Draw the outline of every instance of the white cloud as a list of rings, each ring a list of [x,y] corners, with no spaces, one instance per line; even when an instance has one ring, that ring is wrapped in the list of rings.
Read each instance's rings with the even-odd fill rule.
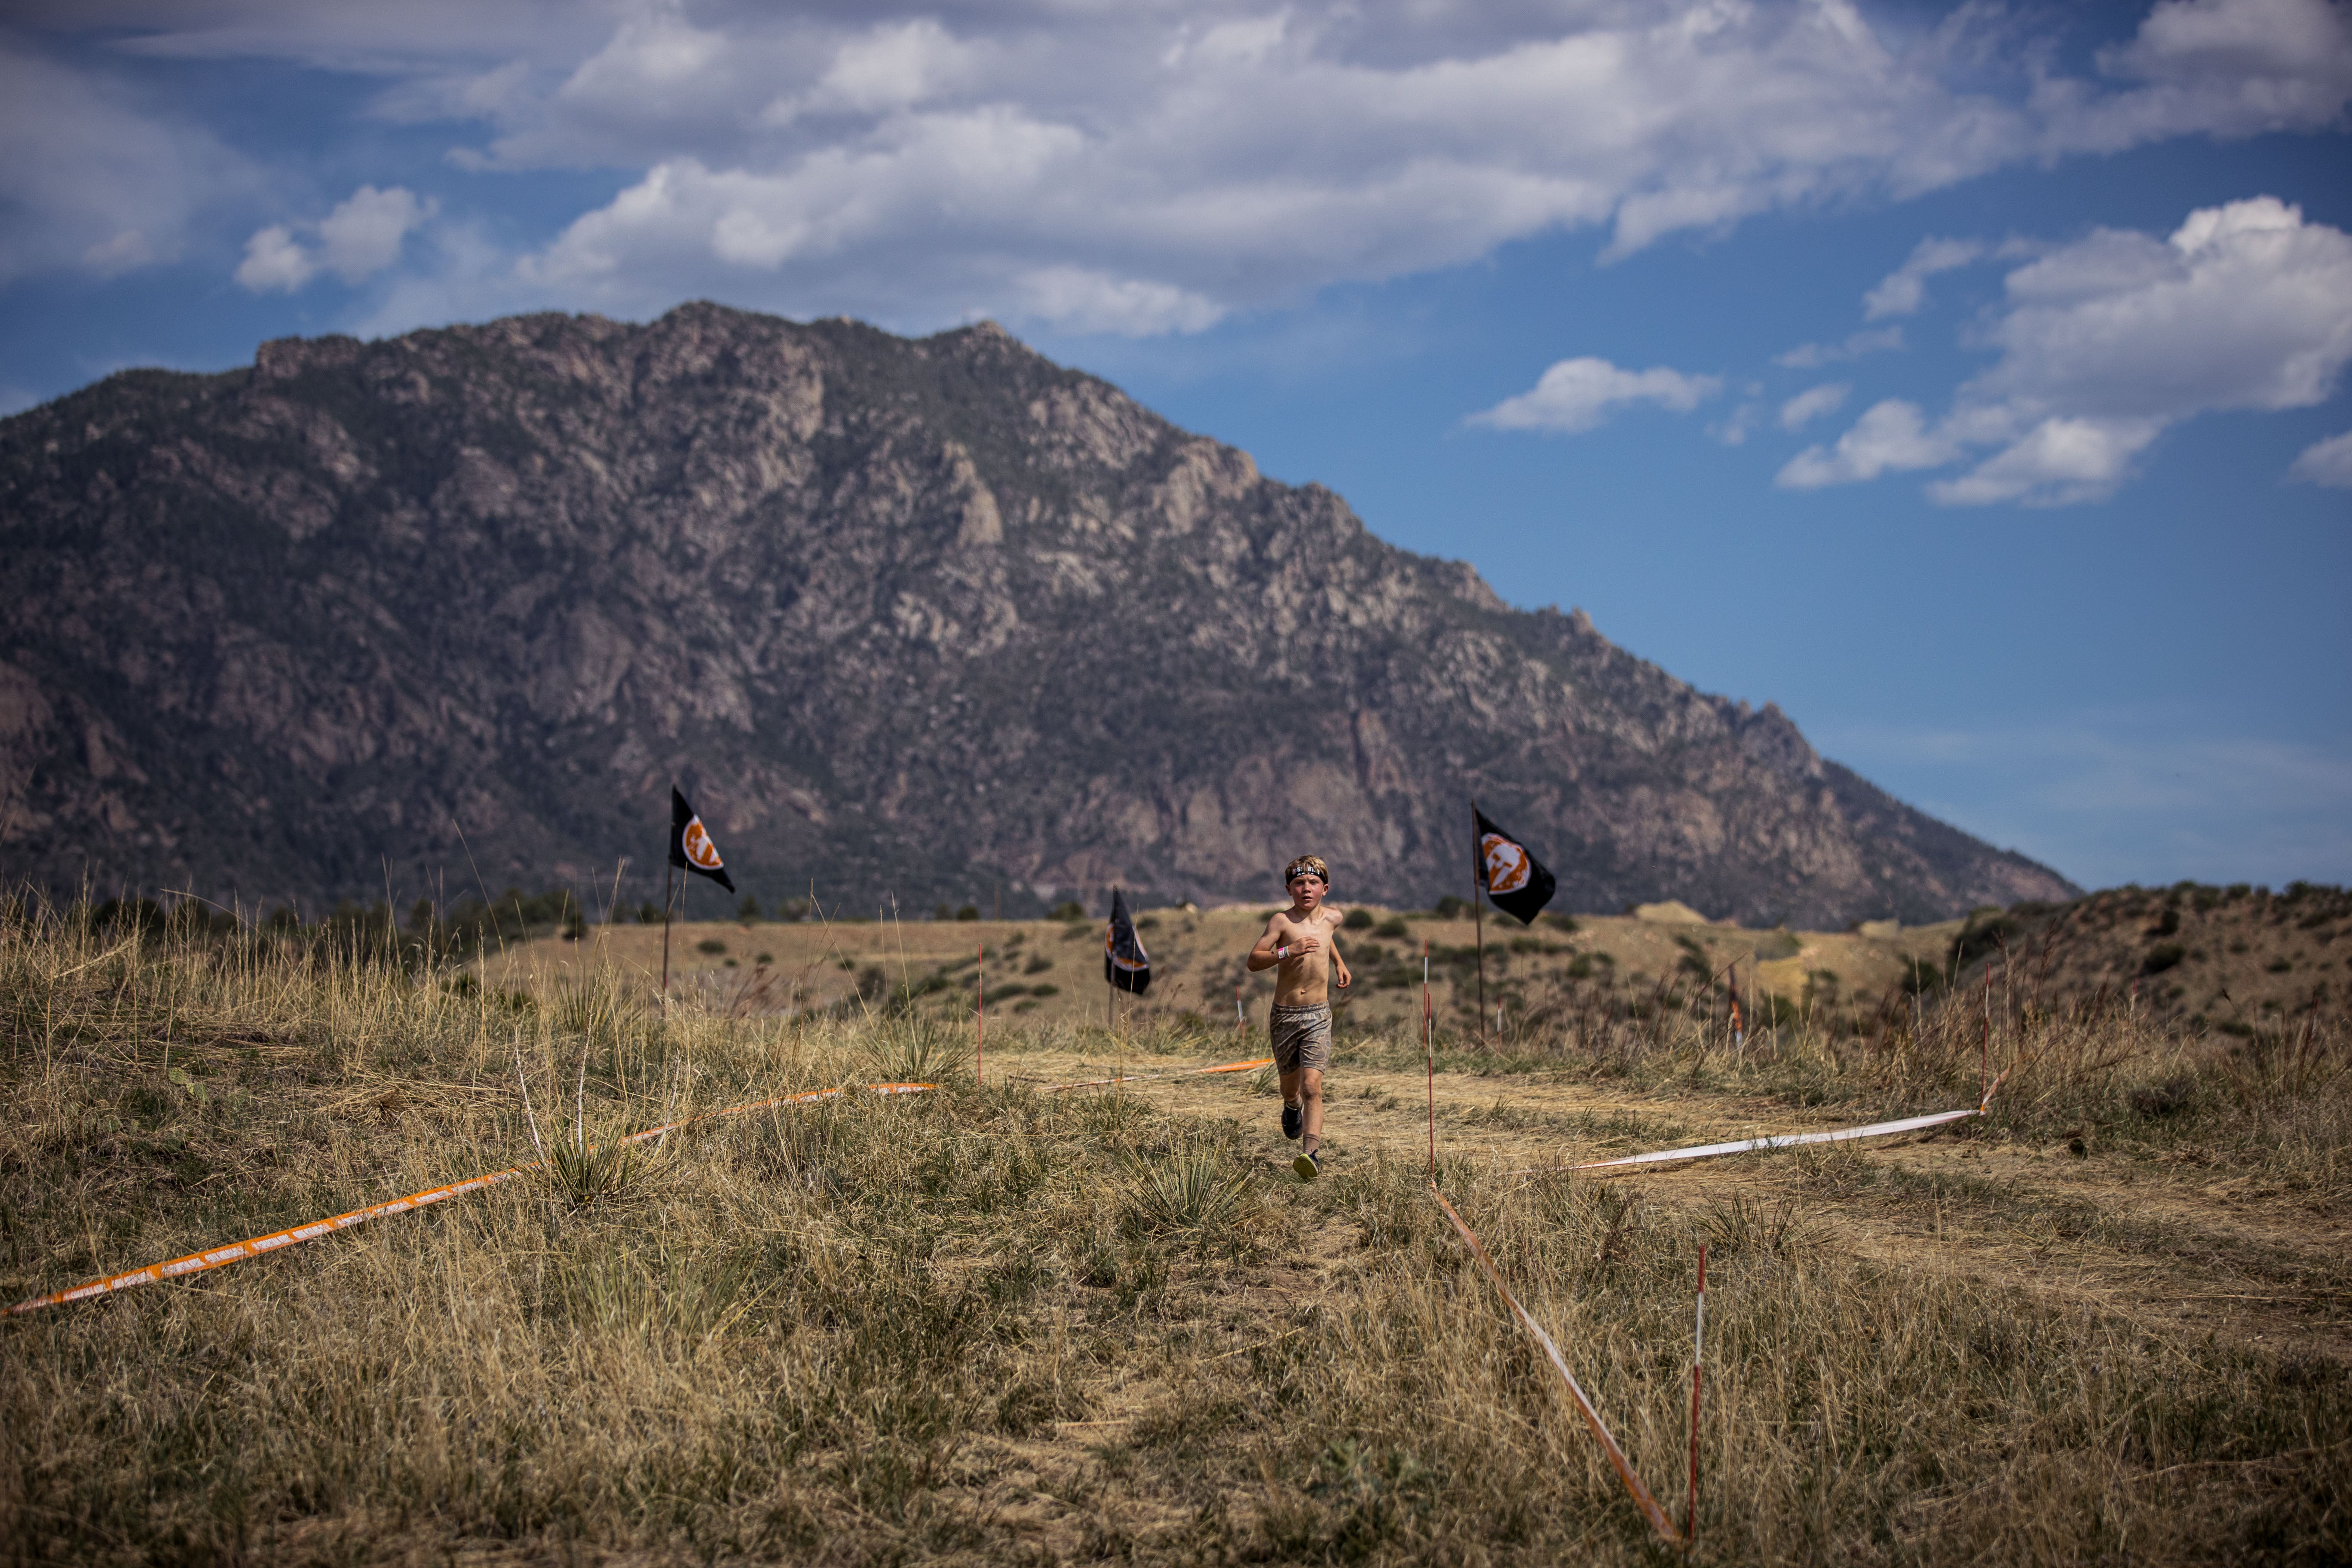
[[[1202,296],[1160,283],[1113,277],[1077,268],[1057,267],[1039,269],[1020,279],[1020,295],[1025,313],[1066,331],[1139,336],[1203,330],[1224,314],[1221,308]]]
[[[2329,396],[2352,353],[2352,235],[2305,220],[2299,209],[2265,196],[2194,211],[2169,237],[2101,229],[2010,273],[2004,308],[1987,333],[2000,359],[1957,391],[1951,410],[1931,428],[1910,403],[1881,403],[1832,448],[1810,447],[1783,468],[1778,482],[1795,489],[1866,479],[1888,470],[1942,467],[1974,450],[1992,449],[1968,474],[1930,486],[1939,502],[2062,504],[2104,499],[2126,479],[2132,463],[2168,426],[2209,411],[2308,407]]]
[[[1784,430],[1796,431],[1819,416],[1832,412],[1843,404],[1852,389],[1847,384],[1826,384],[1800,394],[1785,402],[1780,410],[1779,421]]]
[[[1687,412],[1722,389],[1722,379],[1712,375],[1686,375],[1663,366],[1637,372],[1622,369],[1602,359],[1587,356],[1561,361],[1548,368],[1531,391],[1504,400],[1494,407],[1471,416],[1469,422],[1499,428],[1574,432],[1593,428],[1622,405],[1649,402],[1675,412]]]
[[[1875,353],[1900,350],[1906,346],[1904,331],[1900,324],[1885,328],[1858,331],[1838,344],[1804,343],[1776,357],[1774,363],[1790,368],[1816,368],[1825,364],[1851,361]]]
[[[1921,240],[1903,266],[1869,291],[1864,300],[1866,320],[1876,320],[1892,315],[1916,314],[1925,301],[1925,280],[1933,275],[1968,266],[1984,254],[1984,246],[1979,241],[1930,237]]]
[[[981,0],[946,11],[901,4],[754,6],[737,0],[620,0],[612,6],[309,0],[25,0],[36,24],[102,30],[112,46],[173,57],[268,56],[380,78],[379,115],[466,128],[452,157],[467,168],[620,170],[625,185],[499,284],[575,307],[650,311],[697,290],[794,312],[858,311],[904,326],[1067,307],[1061,277],[1107,279],[1116,300],[1058,319],[1171,331],[1348,280],[1381,279],[1476,260],[1512,240],[1590,228],[1620,258],[1678,232],[1716,232],[1759,213],[1911,196],[2000,168],[2177,136],[2335,127],[2352,91],[2345,11],[2318,0],[2168,0],[2106,54],[2101,77],[2059,75],[2021,15],[1982,5],[1939,29],[1876,24],[1846,0],[1582,0],[1559,5],[1477,5],[1459,0],[1143,0],[1115,7]],[[72,235],[61,254],[96,265],[171,247],[173,229],[133,211]],[[298,224],[285,244],[332,270]],[[1889,279],[1892,315],[1921,271]],[[1892,345],[1861,338],[1811,363]]]
[[[107,278],[181,256],[192,224],[208,205],[247,195],[253,181],[250,166],[201,128],[183,122],[110,77],[61,65],[0,39],[0,284],[41,272],[76,268]]]
[[[2289,470],[2289,478],[2332,488],[2352,488],[2352,430],[2314,444],[2300,454]]]
[[[403,238],[432,215],[436,203],[421,200],[402,186],[383,190],[363,184],[320,222],[321,264],[351,284],[392,265],[398,258]]]
[[[399,186],[380,190],[365,184],[313,226],[319,243],[306,247],[288,225],[268,225],[249,237],[245,258],[234,273],[236,282],[254,292],[298,290],[321,271],[331,271],[347,284],[355,284],[397,262],[405,236],[424,224],[436,209],[436,204]]]
[[[236,281],[255,293],[277,289],[291,292],[305,284],[315,271],[310,254],[293,239],[290,229],[281,225],[269,225],[249,237],[245,258],[235,273]]]
[[[447,114],[495,126],[477,160],[498,167],[604,166],[639,171],[631,185],[529,259],[522,276],[547,295],[610,310],[653,309],[698,289],[791,310],[853,310],[907,325],[984,312],[1115,331],[1179,331],[1344,280],[1381,279],[1468,262],[1512,240],[1561,228],[1595,227],[1621,257],[1678,231],[1718,229],[1756,213],[1842,198],[1905,197],[2008,164],[2209,128],[2215,85],[2260,94],[2284,65],[2268,56],[2183,55],[2161,26],[2105,82],[2051,78],[2021,35],[2003,34],[1995,58],[1948,57],[1944,39],[1878,31],[1848,5],[1802,0],[1552,9],[1429,5],[1146,1],[1084,11],[974,7],[950,12],[637,8],[585,57],[525,84],[445,71]],[[2294,63],[2293,124],[2327,124],[2326,79]],[[1115,302],[1071,310],[1066,279],[1107,279]],[[2174,125],[2147,95],[2161,90],[2188,120]]]
[[[1962,449],[1947,436],[1929,429],[1917,405],[1890,398],[1874,405],[1830,448],[1814,446],[1797,455],[1780,472],[1775,482],[1783,488],[1805,489],[1875,479],[1882,473],[1938,467],[1952,461]]]
[[[2197,132],[2231,137],[2326,125],[2338,121],[2352,86],[2352,16],[2332,0],[2164,0],[2150,11],[2130,44],[2103,51],[2099,65],[2111,75],[2139,79],[2147,85],[2101,100],[2086,96],[2067,118],[2069,149],[2090,150],[2135,144],[2167,126],[2171,134]]]

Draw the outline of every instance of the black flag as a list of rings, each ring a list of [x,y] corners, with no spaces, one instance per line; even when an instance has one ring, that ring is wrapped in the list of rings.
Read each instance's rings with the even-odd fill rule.
[[[679,791],[673,786],[673,821],[669,849],[669,864],[710,878],[733,893],[735,887],[724,867],[723,860],[699,818]]]
[[[1556,879],[1520,842],[1506,833],[1474,807],[1474,820],[1476,840],[1474,849],[1480,884],[1496,908],[1529,925],[1550,900],[1556,889]]]
[[[1141,996],[1148,989],[1151,977],[1150,961],[1130,918],[1120,891],[1114,889],[1111,915],[1106,936],[1106,980],[1116,988]]]

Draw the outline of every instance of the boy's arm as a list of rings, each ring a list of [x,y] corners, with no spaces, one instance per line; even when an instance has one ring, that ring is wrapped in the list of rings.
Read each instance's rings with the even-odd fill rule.
[[[1248,972],[1255,973],[1276,966],[1281,961],[1277,954],[1277,925],[1275,920],[1270,919],[1265,931],[1247,956],[1245,967]]]
[[[1332,922],[1329,933],[1330,942],[1330,959],[1335,982],[1340,988],[1345,989],[1351,984],[1352,976],[1340,952],[1339,943],[1339,924],[1336,920]]]
[[[1320,943],[1313,934],[1287,935],[1283,931],[1280,916],[1269,920],[1267,928],[1247,957],[1245,968],[1252,973],[1276,967],[1289,954],[1314,951]]]

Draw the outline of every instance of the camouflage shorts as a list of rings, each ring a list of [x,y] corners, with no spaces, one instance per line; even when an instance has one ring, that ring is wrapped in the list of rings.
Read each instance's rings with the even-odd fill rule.
[[[1300,1006],[1274,1005],[1271,1012],[1270,1026],[1276,1067],[1279,1073],[1287,1074],[1304,1069],[1327,1072],[1330,1061],[1332,1015],[1328,1004]]]

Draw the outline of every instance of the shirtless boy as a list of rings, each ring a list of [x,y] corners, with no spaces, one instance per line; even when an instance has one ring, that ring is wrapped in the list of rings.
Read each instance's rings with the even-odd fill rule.
[[[1339,918],[1323,906],[1329,884],[1328,867],[1320,858],[1309,855],[1296,858],[1284,871],[1292,907],[1274,915],[1245,961],[1249,972],[1278,968],[1270,1031],[1283,1099],[1282,1125],[1286,1137],[1303,1140],[1293,1167],[1303,1180],[1319,1173],[1319,1149],[1323,1121],[1322,1075],[1328,1068],[1332,1041],[1328,983],[1346,989],[1352,978],[1335,944]]]

